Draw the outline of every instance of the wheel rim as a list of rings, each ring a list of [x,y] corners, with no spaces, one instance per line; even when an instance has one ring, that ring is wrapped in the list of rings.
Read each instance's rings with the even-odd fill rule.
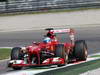
[[[66,52],[65,54],[65,58],[64,56],[65,62],[66,65],[68,61],[68,56]]]
[[[84,47],[84,58],[87,59],[88,51],[87,53],[87,49],[88,48]]]

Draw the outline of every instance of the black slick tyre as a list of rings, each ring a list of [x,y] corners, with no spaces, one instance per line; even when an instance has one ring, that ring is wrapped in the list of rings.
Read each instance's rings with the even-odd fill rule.
[[[66,65],[68,61],[68,56],[66,52],[65,51],[64,45],[62,44],[58,44],[57,46],[56,44],[55,56],[57,57],[64,58],[65,62],[64,64],[59,64],[58,67],[60,67]]]
[[[11,52],[11,60],[20,60],[21,58],[21,53],[20,55],[21,49],[20,47],[14,47]],[[15,70],[19,70],[23,68],[22,67],[11,67]]]
[[[87,59],[88,52],[87,48],[87,44],[86,44],[85,40],[79,40],[75,42],[74,53],[74,55],[77,60],[79,60],[83,61]]]

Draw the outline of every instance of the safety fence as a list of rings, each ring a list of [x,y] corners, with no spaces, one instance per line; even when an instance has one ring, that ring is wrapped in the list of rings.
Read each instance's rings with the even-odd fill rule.
[[[7,2],[7,0],[4,2],[0,2],[0,10],[1,14],[3,12],[18,12],[22,11],[20,12],[27,11],[41,11],[45,10],[58,9],[70,9],[74,8],[87,7],[100,7],[100,0],[8,0]]]

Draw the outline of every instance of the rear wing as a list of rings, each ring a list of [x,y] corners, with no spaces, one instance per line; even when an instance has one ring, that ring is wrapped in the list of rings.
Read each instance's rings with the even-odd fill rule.
[[[67,33],[74,34],[75,33],[74,29],[70,29],[72,28],[68,29],[62,29],[50,30],[50,32],[57,33]]]

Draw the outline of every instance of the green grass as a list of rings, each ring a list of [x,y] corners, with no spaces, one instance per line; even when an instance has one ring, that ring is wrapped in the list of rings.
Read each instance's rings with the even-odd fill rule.
[[[58,69],[55,71],[56,70],[51,71],[38,74],[36,75],[78,75],[82,73],[86,72],[90,70],[94,70],[95,69],[100,68],[100,59],[98,60],[96,60],[85,63],[80,64],[72,66],[67,67],[62,69]]]
[[[7,59],[8,59],[10,55],[11,49],[5,48],[0,48],[0,60]]]
[[[89,10],[95,10],[93,9],[97,10],[100,9],[100,8],[90,8],[86,7],[88,8],[79,8],[69,9],[65,9],[53,10],[47,10],[35,11],[22,12],[10,13],[4,13],[0,14],[0,16],[13,16],[27,14],[42,14],[51,13],[55,13],[68,12],[80,11]]]
[[[95,56],[90,56],[93,57],[100,57],[100,55],[93,55]]]

